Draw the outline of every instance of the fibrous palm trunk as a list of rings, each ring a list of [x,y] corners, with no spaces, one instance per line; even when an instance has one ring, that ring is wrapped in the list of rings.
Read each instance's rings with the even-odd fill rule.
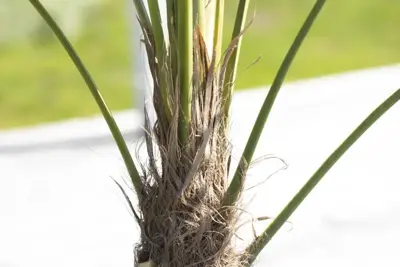
[[[223,104],[223,88],[227,63],[235,45],[235,40],[220,60],[215,57],[216,53],[209,54],[209,50],[199,26],[195,26],[193,33],[193,77],[191,81],[190,118],[188,126],[188,134],[186,139],[180,138],[179,128],[182,104],[179,70],[176,66],[181,51],[175,46],[171,45],[164,55],[164,62],[160,62],[153,35],[143,27],[147,51],[154,84],[153,104],[157,117],[157,122],[153,125],[146,119],[146,144],[149,158],[143,170],[143,186],[139,196],[141,239],[136,252],[138,263],[150,260],[158,266],[172,266],[176,267],[201,266],[217,267],[228,266],[240,266],[243,259],[234,249],[231,243],[237,218],[237,210],[233,207],[223,206],[222,202],[227,186],[230,157],[230,149],[227,137],[227,128]]]

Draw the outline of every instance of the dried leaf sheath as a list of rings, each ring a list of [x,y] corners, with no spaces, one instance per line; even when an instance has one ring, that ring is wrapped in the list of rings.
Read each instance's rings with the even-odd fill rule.
[[[240,256],[235,252],[231,243],[237,219],[236,209],[221,208],[221,201],[227,189],[228,163],[230,153],[228,140],[224,134],[226,126],[222,121],[223,111],[221,104],[222,90],[219,86],[224,68],[217,68],[215,63],[221,60],[209,56],[207,46],[198,27],[196,27],[193,36],[193,66],[191,112],[188,141],[185,145],[179,142],[179,84],[171,66],[176,60],[171,56],[180,52],[170,47],[166,56],[165,69],[169,78],[168,89],[170,93],[168,101],[173,109],[171,120],[167,120],[164,111],[161,90],[157,71],[153,72],[154,86],[153,99],[157,120],[153,127],[146,122],[148,156],[148,163],[144,169],[144,186],[138,201],[141,214],[140,226],[143,232],[136,253],[139,262],[151,259],[159,266],[216,266],[240,266]],[[158,64],[151,40],[145,38],[149,60],[149,64],[153,66]],[[230,57],[228,52],[223,60],[227,61]]]

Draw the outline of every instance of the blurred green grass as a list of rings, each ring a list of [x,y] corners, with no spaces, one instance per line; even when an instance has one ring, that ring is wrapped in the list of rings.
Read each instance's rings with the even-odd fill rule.
[[[74,117],[91,115],[99,112],[83,82],[59,44],[48,34],[43,39],[0,46],[0,129],[59,120]],[[338,0],[328,0],[326,6],[298,55],[288,76],[288,80],[310,77],[356,69],[395,63],[400,61],[400,32],[398,31],[400,2],[371,0],[358,1]],[[115,110],[130,108],[134,104],[131,47],[132,43],[127,15],[127,2],[123,0],[112,0],[97,8],[91,10],[85,19],[85,28],[83,33],[78,39],[72,40],[74,45],[94,77],[111,108]],[[255,13],[254,20],[244,39],[237,82],[238,89],[257,87],[270,83],[286,51],[314,1],[310,0],[253,0],[250,16]],[[237,0],[228,0],[227,7],[225,36],[226,44],[229,39]],[[261,55],[261,60],[254,65],[251,64]]]

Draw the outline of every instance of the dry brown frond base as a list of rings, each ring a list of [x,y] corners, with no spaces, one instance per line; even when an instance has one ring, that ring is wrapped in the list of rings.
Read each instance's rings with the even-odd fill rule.
[[[153,127],[146,119],[146,143],[149,160],[144,167],[143,186],[139,199],[140,217],[138,221],[141,229],[141,240],[135,250],[137,264],[151,260],[158,266],[167,267],[224,267],[228,266],[237,267],[241,266],[243,257],[236,252],[231,242],[233,237],[238,216],[236,207],[223,207],[221,203],[226,191],[230,157],[229,143],[226,137],[227,133],[226,120],[222,118],[221,93],[226,63],[230,56],[228,51],[220,64],[216,64],[215,59],[209,60],[206,47],[198,30],[194,37],[194,69],[190,136],[187,144],[180,144],[178,140],[179,102],[179,88],[171,62],[165,62],[163,69],[171,78],[167,88],[160,88],[160,76],[157,72],[157,62],[153,51],[154,43],[150,35],[144,37],[154,81],[154,91],[153,100],[157,121]],[[169,107],[165,107],[161,98],[161,90],[166,90],[170,98],[168,99]],[[170,118],[165,114],[168,109],[172,110]]]

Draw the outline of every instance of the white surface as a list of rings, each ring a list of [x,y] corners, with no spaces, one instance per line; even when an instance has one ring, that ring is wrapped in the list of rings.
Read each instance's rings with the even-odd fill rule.
[[[0,133],[0,267],[69,267],[132,266],[133,244],[137,237],[137,230],[122,197],[110,178],[127,178],[121,159],[110,138],[103,138],[107,133],[106,124],[97,118],[9,131]],[[260,257],[257,265],[278,267],[305,266],[310,267],[399,266],[398,249],[400,237],[400,171],[398,167],[400,156],[400,105],[398,104],[357,143],[338,163],[292,217],[293,229],[289,225],[279,233]],[[256,189],[247,191],[245,201],[256,196],[247,209],[256,216],[274,216],[328,155],[377,105],[400,86],[400,65],[386,68],[364,71],[287,84],[279,95],[262,138],[257,157],[269,154],[280,156],[290,164],[289,169],[278,174]],[[247,116],[254,118],[266,94],[266,90],[260,89],[237,94],[234,99],[232,133],[236,157],[244,145],[243,138],[249,134],[252,121]],[[248,187],[261,181],[279,166],[278,160],[265,160],[255,165],[248,180]],[[141,120],[137,113],[127,111],[116,116],[124,131],[137,132]],[[247,241],[252,238],[250,228],[242,228],[241,235]],[[258,231],[265,226],[265,222],[256,225]],[[138,145],[130,141],[133,152]],[[45,149],[38,149],[37,143],[41,145]]]

